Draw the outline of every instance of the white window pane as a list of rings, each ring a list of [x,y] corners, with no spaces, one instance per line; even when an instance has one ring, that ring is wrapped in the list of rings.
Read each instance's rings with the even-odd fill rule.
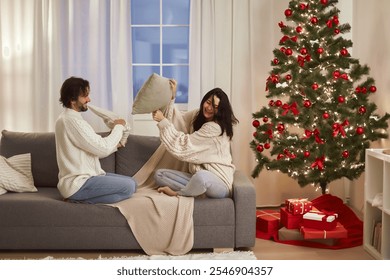
[[[160,22],[160,0],[131,0],[131,23],[137,25],[142,24],[159,24]]]
[[[188,79],[189,81],[188,74],[188,66],[164,66],[163,69],[163,76],[175,79],[177,82],[177,90],[175,102],[178,103],[188,103]]]
[[[189,23],[190,0],[162,0],[162,20],[163,24],[183,24],[188,25]]]
[[[189,60],[188,57],[189,41],[188,37],[189,37],[189,27],[164,27],[163,30],[162,40],[163,46],[163,63],[187,64]]]
[[[160,32],[158,27],[132,27],[132,41],[133,63],[160,63]]]

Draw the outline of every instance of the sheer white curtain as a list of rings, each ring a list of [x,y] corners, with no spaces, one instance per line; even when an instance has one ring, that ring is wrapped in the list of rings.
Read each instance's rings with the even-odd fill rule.
[[[251,125],[252,119],[252,114],[268,103],[265,91],[265,81],[271,68],[270,62],[273,58],[273,49],[278,46],[281,34],[276,23],[282,20],[283,12],[288,6],[288,0],[277,1],[257,0],[192,0],[191,15],[190,62],[190,91],[189,108],[197,108],[203,95],[213,87],[220,87],[229,95],[235,113],[240,122],[236,129],[232,147],[234,162],[237,168],[244,171],[249,177],[255,164],[254,155],[248,144],[252,139],[253,129]],[[279,205],[285,198],[304,197],[313,198],[319,196],[320,192],[310,185],[302,189],[295,181],[280,173],[267,171],[263,171],[258,178],[253,180],[256,187],[257,206]]]
[[[0,129],[20,131],[53,131],[55,121],[62,109],[58,101],[60,88],[63,81],[70,76],[80,76],[90,81],[92,104],[112,110],[127,118],[132,107],[130,27],[130,1],[126,0],[111,1],[107,0],[0,0],[0,43],[1,47],[0,66]],[[98,118],[87,112],[86,117],[98,131],[107,129]]]

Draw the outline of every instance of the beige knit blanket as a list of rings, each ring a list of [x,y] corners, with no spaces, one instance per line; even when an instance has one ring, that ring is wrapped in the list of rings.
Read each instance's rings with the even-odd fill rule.
[[[193,246],[193,213],[194,197],[171,197],[157,192],[153,177],[154,170],[161,168],[169,168],[184,171],[188,171],[188,164],[182,162],[174,158],[171,154],[166,151],[162,143],[155,152],[145,164],[134,176],[139,185],[136,193],[129,199],[116,203],[110,205],[118,208],[126,219],[136,239],[144,251],[149,255],[157,255],[166,254],[177,255],[186,254]],[[171,120],[177,129],[187,133],[189,128],[180,111],[172,104],[164,110],[164,115]]]

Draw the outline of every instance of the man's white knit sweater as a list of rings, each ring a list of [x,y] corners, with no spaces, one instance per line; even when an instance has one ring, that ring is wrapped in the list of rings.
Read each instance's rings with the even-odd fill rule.
[[[189,162],[189,171],[193,174],[200,170],[207,170],[213,173],[223,180],[231,193],[235,167],[232,163],[232,159],[230,151],[230,142],[229,138],[226,134],[220,135],[222,131],[220,126],[214,122],[207,122],[197,131],[190,134],[186,134],[175,129],[174,125],[169,120],[165,118],[157,124],[160,131],[160,137],[166,148],[171,154],[180,160]]]
[[[56,121],[55,132],[57,161],[59,169],[59,182],[57,186],[61,194],[64,198],[68,198],[78,191],[88,178],[99,175],[105,175],[104,171],[101,167],[99,159],[106,157],[117,150],[117,146],[123,135],[124,126],[120,125],[115,125],[109,136],[105,137],[98,135],[88,123],[82,118],[81,113],[72,109],[66,108]]]

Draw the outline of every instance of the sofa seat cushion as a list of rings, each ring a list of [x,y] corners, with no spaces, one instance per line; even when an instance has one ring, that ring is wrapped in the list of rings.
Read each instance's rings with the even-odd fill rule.
[[[56,188],[52,187],[40,187],[36,193],[7,193],[0,196],[0,249],[52,249],[56,250],[63,249],[141,249],[126,221],[118,209],[107,205],[80,204],[64,202]],[[205,199],[195,199],[193,218],[194,222],[194,248],[233,248],[235,243],[235,223],[234,204],[232,199]]]
[[[16,226],[21,227],[37,227],[41,226],[62,227],[97,227],[101,226],[120,227],[128,227],[127,221],[120,213],[118,209],[110,206],[104,205],[80,204],[65,202],[62,199],[57,189],[52,187],[40,187],[37,193],[10,193],[0,196],[0,227]]]

